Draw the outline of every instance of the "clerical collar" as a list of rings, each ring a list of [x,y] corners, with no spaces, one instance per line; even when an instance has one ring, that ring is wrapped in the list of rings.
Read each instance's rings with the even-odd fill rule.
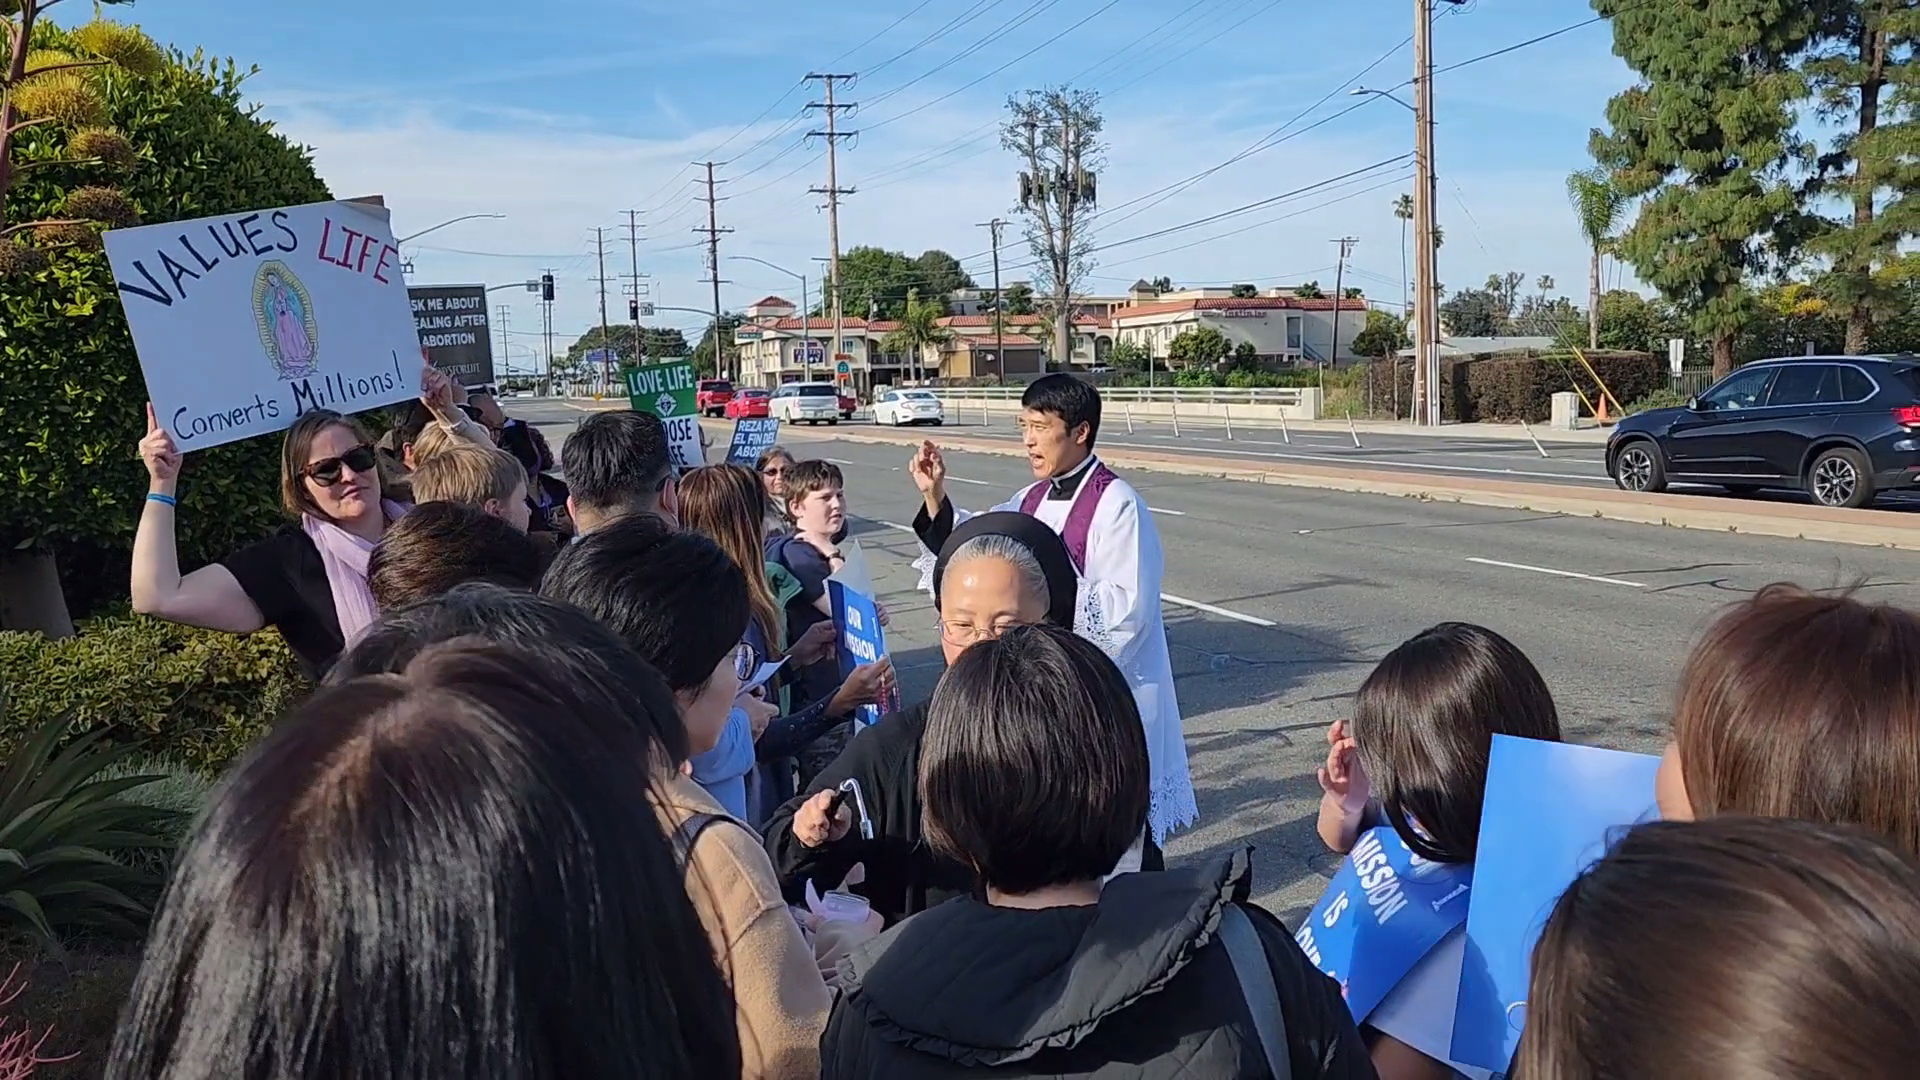
[[[1058,477],[1050,478],[1047,482],[1049,486],[1047,501],[1067,501],[1073,499],[1085,477],[1090,474],[1095,458],[1091,453],[1083,462],[1068,473]]]

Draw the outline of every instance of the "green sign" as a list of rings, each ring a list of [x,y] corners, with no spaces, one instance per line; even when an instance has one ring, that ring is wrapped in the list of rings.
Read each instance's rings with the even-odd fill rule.
[[[623,369],[631,409],[657,415],[666,426],[670,449],[676,468],[692,468],[704,464],[696,396],[697,381],[692,361],[677,360]]]

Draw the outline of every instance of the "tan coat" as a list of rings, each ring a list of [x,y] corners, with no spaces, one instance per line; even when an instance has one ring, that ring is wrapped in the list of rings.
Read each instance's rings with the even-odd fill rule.
[[[815,1079],[819,1076],[819,1042],[832,1002],[813,953],[785,904],[771,862],[756,833],[732,820],[713,824],[700,833],[693,846],[686,877],[687,891],[735,997],[737,1026],[745,1080]],[[668,833],[697,813],[725,815],[724,809],[690,779],[676,773],[651,797]]]

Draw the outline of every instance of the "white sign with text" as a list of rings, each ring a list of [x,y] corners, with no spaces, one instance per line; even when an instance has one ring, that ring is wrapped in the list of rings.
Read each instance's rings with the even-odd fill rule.
[[[416,395],[421,349],[386,208],[361,202],[327,202],[108,231],[104,241],[156,415],[183,452],[284,430],[304,413],[318,408],[353,413],[401,401]]]

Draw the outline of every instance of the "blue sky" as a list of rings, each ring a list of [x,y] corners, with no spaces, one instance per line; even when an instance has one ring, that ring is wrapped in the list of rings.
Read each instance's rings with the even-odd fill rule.
[[[862,73],[843,98],[863,105],[846,124],[864,133],[841,150],[841,184],[859,189],[841,208],[842,247],[945,248],[985,279],[987,234],[974,223],[1012,214],[1017,164],[987,131],[1010,93],[1064,80],[1102,92],[1108,148],[1097,242],[1118,242],[1325,181],[1411,150],[1411,114],[1391,102],[1338,95],[1309,113],[1309,106],[1384,56],[1360,85],[1393,88],[1411,74],[1410,5],[1403,0],[850,0],[796,5],[587,1],[542,5],[485,0],[352,0],[265,8],[232,0],[169,0],[118,10],[164,42],[260,65],[248,91],[288,136],[309,146],[336,195],[385,194],[401,236],[463,213],[504,212],[506,219],[460,223],[410,245],[417,283],[521,280],[551,265],[558,276],[557,339],[561,345],[597,319],[593,227],[609,228],[608,276],[628,272],[624,209],[648,210],[640,257],[656,303],[708,308],[711,299],[692,226],[705,222],[688,162],[724,159],[720,224],[737,230],[722,242],[725,306],[797,290],[789,277],[727,255],[753,255],[812,276],[827,248],[827,220],[805,188],[825,184],[825,161],[798,110],[818,93],[795,85],[809,69]],[[1508,268],[1556,278],[1556,292],[1584,298],[1586,259],[1564,196],[1564,175],[1588,164],[1584,145],[1609,96],[1631,81],[1602,22],[1438,78],[1442,281],[1463,288]],[[1386,167],[1256,212],[1101,252],[1090,292],[1122,292],[1134,278],[1167,275],[1182,283],[1333,284],[1333,237],[1358,237],[1350,282],[1385,300],[1401,298],[1401,225],[1389,211],[1407,169]],[[1584,0],[1476,0],[1436,21],[1436,63],[1454,63],[1592,17]],[[515,363],[526,363],[540,318],[532,296],[504,290],[494,298],[511,306]],[[1233,157],[1291,121],[1285,140],[1159,199],[1133,201]],[[1017,226],[1002,253],[1007,267],[1025,261]],[[662,313],[659,322],[696,329],[699,315]]]

